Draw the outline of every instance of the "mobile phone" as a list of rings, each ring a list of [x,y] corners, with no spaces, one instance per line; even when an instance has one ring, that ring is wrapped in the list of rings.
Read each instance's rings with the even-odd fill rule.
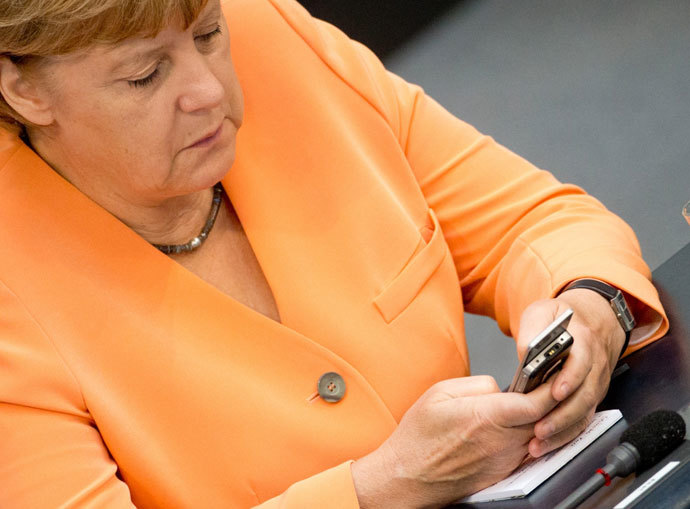
[[[572,336],[567,332],[566,328],[573,314],[572,309],[568,309],[559,316],[529,343],[527,351],[519,365],[508,391],[527,393],[545,381],[555,370],[560,368],[566,357],[573,342]]]

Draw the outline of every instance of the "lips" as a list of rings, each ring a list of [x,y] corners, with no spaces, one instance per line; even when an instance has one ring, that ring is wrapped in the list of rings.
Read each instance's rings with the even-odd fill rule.
[[[221,123],[219,127],[215,130],[211,132],[199,139],[191,145],[186,148],[199,148],[208,146],[214,143],[220,136],[223,129],[223,124]]]

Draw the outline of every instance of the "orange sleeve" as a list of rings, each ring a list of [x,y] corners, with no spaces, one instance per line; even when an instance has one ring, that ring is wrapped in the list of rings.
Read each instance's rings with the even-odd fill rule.
[[[535,300],[553,297],[568,283],[578,278],[591,277],[606,281],[627,293],[638,324],[631,336],[630,352],[660,337],[668,330],[668,322],[656,290],[650,281],[650,270],[642,258],[637,238],[629,226],[595,199],[574,185],[560,183],[549,173],[539,169],[451,115],[419,89],[393,77],[401,109],[410,120],[403,141],[407,157],[431,208],[436,211],[452,253],[468,311],[493,316],[506,334],[517,333],[521,314]]]
[[[0,459],[0,507],[15,508],[63,507],[98,508],[133,508],[128,488],[116,475],[117,469],[85,408],[75,380],[48,339],[26,310],[9,289],[0,283]]]
[[[429,205],[437,214],[453,257],[468,311],[494,317],[505,334],[517,333],[522,311],[534,301],[555,296],[568,283],[578,278],[591,277],[606,281],[625,292],[639,325],[632,334],[628,353],[660,337],[668,330],[668,322],[656,290],[650,281],[650,270],[643,260],[636,236],[628,225],[577,186],[560,183],[549,173],[539,169],[449,113],[421,89],[386,71],[375,55],[364,46],[349,39],[332,25],[312,19],[299,5],[287,0],[270,0],[331,69],[361,95],[385,118],[398,140]]]
[[[273,498],[256,507],[260,509],[294,509],[317,508],[342,509],[357,509],[359,505],[351,474],[351,468],[352,460],[294,484],[281,495]]]

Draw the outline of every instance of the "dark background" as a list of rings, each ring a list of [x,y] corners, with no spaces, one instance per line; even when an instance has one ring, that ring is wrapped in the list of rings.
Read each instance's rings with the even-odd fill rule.
[[[337,26],[352,38],[363,43],[373,50],[382,59],[402,43],[441,16],[459,0],[300,0],[301,4],[307,8],[313,16],[327,21]]]

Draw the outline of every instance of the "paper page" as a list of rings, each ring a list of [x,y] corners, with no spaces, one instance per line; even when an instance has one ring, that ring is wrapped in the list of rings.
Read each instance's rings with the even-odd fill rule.
[[[623,417],[619,410],[607,410],[595,414],[591,423],[581,434],[572,441],[561,448],[535,460],[525,463],[505,479],[460,501],[462,502],[482,502],[522,497],[526,496],[550,477],[618,421]]]

